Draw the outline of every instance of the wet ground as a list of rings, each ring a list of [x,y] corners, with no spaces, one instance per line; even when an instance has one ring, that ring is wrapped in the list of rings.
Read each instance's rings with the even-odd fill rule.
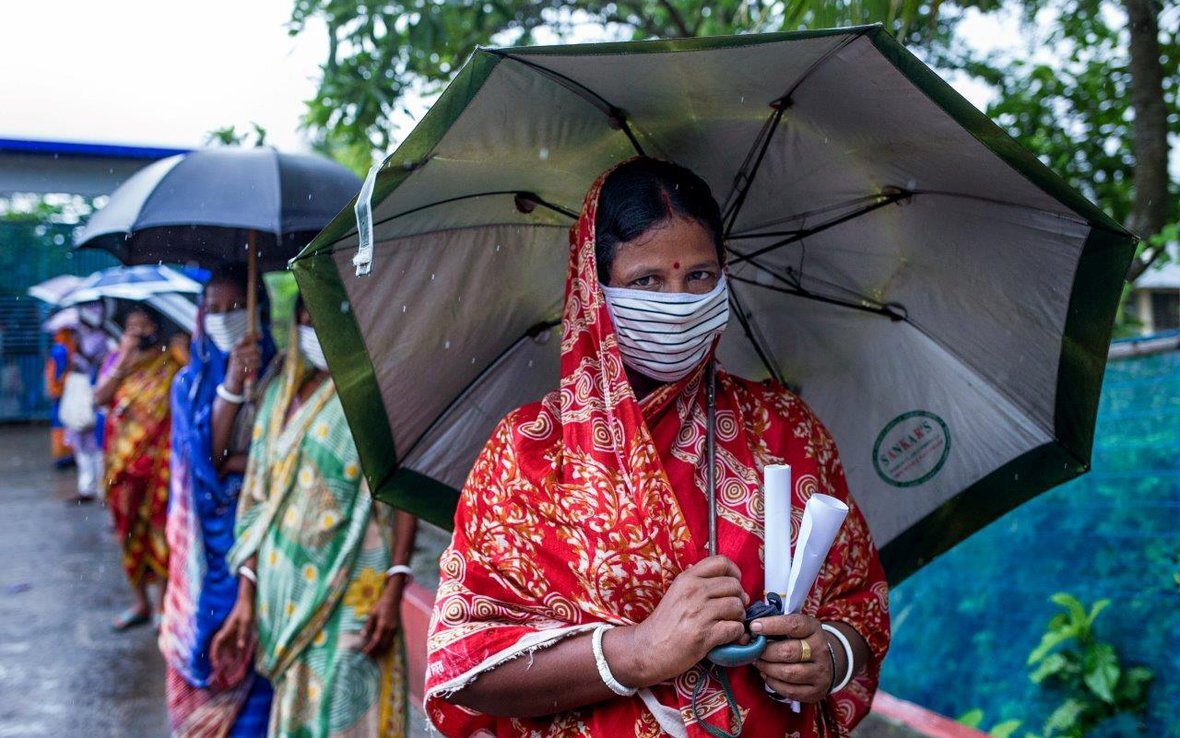
[[[65,503],[74,491],[74,471],[53,472],[49,458],[48,429],[42,426],[0,426],[0,738],[32,738],[70,736],[93,738],[163,738],[168,735],[164,690],[164,664],[149,626],[117,634],[109,629],[112,618],[128,604],[129,594],[119,563],[119,548],[111,530],[109,512],[100,504],[80,506]],[[414,564],[419,581],[431,586],[437,571],[437,556],[448,536],[428,527],[420,533]],[[856,733],[857,738],[914,738],[920,735],[882,717],[872,716]],[[421,714],[413,709],[411,738],[425,738],[427,734]]]
[[[70,506],[64,501],[74,492],[74,471],[54,472],[50,467],[48,429],[44,427],[0,426],[0,582],[0,738],[67,735],[122,738],[168,735],[164,698],[164,667],[150,626],[114,634],[109,622],[128,602],[130,596],[119,565],[119,550],[111,532],[109,514],[102,505]]]
[[[120,633],[111,632],[110,621],[129,601],[129,592],[119,564],[120,556],[107,509],[98,503],[80,507],[64,502],[74,493],[74,471],[54,472],[49,462],[49,430],[42,426],[0,426],[0,738],[83,736],[87,738],[163,738],[168,735],[164,690],[164,663],[156,647],[154,630],[147,626]],[[422,734],[420,717],[416,716],[415,736]]]

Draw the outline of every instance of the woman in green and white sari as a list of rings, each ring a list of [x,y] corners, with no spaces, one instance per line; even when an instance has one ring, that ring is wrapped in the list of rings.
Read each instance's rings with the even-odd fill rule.
[[[255,648],[256,670],[272,681],[275,690],[269,736],[398,738],[406,733],[406,690],[403,649],[398,631],[400,602],[416,531],[416,518],[375,503],[362,477],[358,454],[307,311],[300,304],[283,374],[267,387],[258,413],[237,515],[236,542],[228,557],[241,580],[237,604],[211,646],[214,663],[232,673]]]

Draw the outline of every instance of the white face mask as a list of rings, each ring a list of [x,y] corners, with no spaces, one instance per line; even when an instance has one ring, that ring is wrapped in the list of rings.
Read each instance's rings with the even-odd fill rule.
[[[305,358],[317,369],[323,371],[327,370],[327,363],[323,353],[317,336],[313,327],[301,325],[298,327],[299,335],[299,348]]]
[[[624,362],[630,368],[656,380],[673,383],[687,376],[705,357],[715,337],[725,329],[729,316],[727,285],[723,275],[713,290],[705,294],[665,293],[603,286],[606,302],[614,324],[619,348]]]
[[[220,352],[229,353],[241,340],[246,334],[249,321],[248,310],[240,309],[222,313],[209,313],[204,316],[204,330]]]

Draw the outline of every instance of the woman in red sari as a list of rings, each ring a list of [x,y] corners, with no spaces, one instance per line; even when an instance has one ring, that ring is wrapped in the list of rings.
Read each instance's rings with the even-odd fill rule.
[[[442,557],[440,582],[428,647],[426,712],[445,736],[725,736],[814,738],[846,735],[869,709],[889,639],[887,587],[866,523],[850,497],[833,439],[800,399],[775,382],[754,383],[716,369],[717,556],[707,555],[709,519],[705,491],[706,397],[717,338],[729,318],[718,207],[704,182],[683,167],[637,158],[606,173],[590,191],[572,235],[563,324],[560,390],[505,417],[478,459],[460,498],[452,543]],[[774,638],[757,663],[724,670],[702,661],[711,648],[745,638],[744,607],[763,594],[761,469],[788,462],[794,471],[793,508],[799,516],[810,494],[821,492],[848,502],[850,512],[801,614],[762,618],[750,630]],[[802,702],[799,712],[771,696]]]
[[[106,498],[123,551],[122,564],[135,597],[131,607],[116,617],[112,627],[118,631],[147,622],[154,614],[148,595],[148,584],[158,585],[156,615],[158,619],[168,572],[168,553],[165,531],[168,501],[171,427],[170,400],[172,380],[185,361],[161,338],[160,319],[145,308],[136,307],[126,316],[121,344],[105,361],[95,389],[95,405],[108,407],[104,437],[104,453]]]

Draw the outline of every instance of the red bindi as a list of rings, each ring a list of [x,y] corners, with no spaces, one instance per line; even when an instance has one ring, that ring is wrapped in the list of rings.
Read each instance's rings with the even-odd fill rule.
[[[680,268],[680,264],[677,260],[673,265],[674,269],[678,269]]]

